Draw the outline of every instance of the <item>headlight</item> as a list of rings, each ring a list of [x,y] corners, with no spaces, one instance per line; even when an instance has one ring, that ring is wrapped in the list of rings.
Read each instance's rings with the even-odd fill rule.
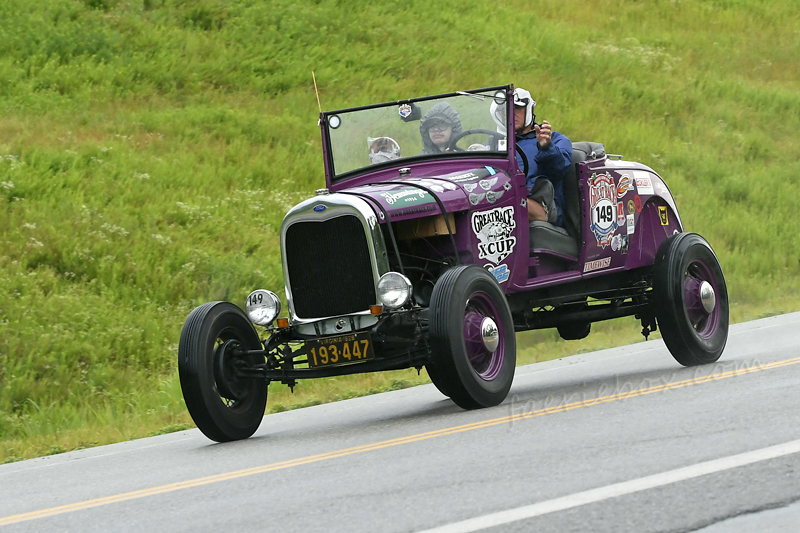
[[[410,300],[412,293],[412,286],[410,281],[402,274],[395,272],[388,272],[381,277],[377,285],[377,292],[380,302],[386,307],[390,309],[395,309],[401,307]]]
[[[277,295],[269,291],[260,289],[251,292],[247,299],[245,308],[248,316],[253,323],[262,326],[268,326],[280,314],[281,308],[281,303]]]

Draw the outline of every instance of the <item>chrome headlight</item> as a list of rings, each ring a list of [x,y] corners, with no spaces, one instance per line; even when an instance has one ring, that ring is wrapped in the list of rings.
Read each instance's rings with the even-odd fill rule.
[[[388,272],[379,279],[377,286],[377,292],[378,298],[384,307],[391,309],[395,309],[403,306],[410,300],[412,293],[412,285],[408,278],[401,274],[396,272]]]
[[[261,326],[269,326],[281,312],[281,302],[277,295],[270,291],[260,289],[251,292],[247,299],[245,309],[250,320],[254,323]]]

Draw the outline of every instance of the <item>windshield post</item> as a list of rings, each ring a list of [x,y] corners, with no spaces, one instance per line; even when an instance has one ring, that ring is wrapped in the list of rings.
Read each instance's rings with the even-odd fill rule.
[[[524,170],[519,167],[516,149],[516,129],[514,107],[514,88],[513,84],[507,89],[506,108],[507,123],[510,125],[507,129],[508,147],[508,154],[511,167],[509,168],[516,168],[520,173]]]
[[[329,189],[332,183],[333,171],[331,164],[329,139],[326,124],[325,114],[321,112],[319,116],[318,124],[321,131],[322,154],[323,158],[326,187]]]

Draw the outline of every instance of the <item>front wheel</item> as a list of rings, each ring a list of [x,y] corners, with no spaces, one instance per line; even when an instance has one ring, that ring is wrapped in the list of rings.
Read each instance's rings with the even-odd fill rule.
[[[437,282],[432,293],[430,309],[430,337],[435,375],[434,384],[463,409],[472,409],[499,405],[506,397],[512,384],[516,361],[516,344],[512,317],[505,296],[493,276],[486,270],[476,266],[458,266],[447,271]]]
[[[242,350],[258,350],[262,348],[258,335],[244,312],[233,304],[226,302],[211,302],[195,308],[187,319],[182,330],[179,344],[178,365],[181,386],[186,405],[192,418],[200,430],[209,438],[218,442],[223,442],[248,438],[257,430],[264,416],[267,396],[266,380],[254,378],[242,378],[236,375],[235,368],[237,364],[253,365],[263,361],[263,356],[241,355]]]
[[[729,305],[726,285],[720,264],[709,244],[699,235],[692,233],[678,233],[663,242],[656,255],[653,274],[653,287],[655,311],[665,344],[675,359],[684,366],[693,366],[718,361],[726,344],[729,324]]]

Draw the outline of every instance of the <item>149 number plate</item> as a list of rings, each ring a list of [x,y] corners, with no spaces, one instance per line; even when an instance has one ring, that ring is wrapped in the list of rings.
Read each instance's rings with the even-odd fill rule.
[[[362,361],[374,358],[374,352],[369,332],[355,333],[307,341],[304,346],[303,350],[307,355],[310,367],[330,366]]]

